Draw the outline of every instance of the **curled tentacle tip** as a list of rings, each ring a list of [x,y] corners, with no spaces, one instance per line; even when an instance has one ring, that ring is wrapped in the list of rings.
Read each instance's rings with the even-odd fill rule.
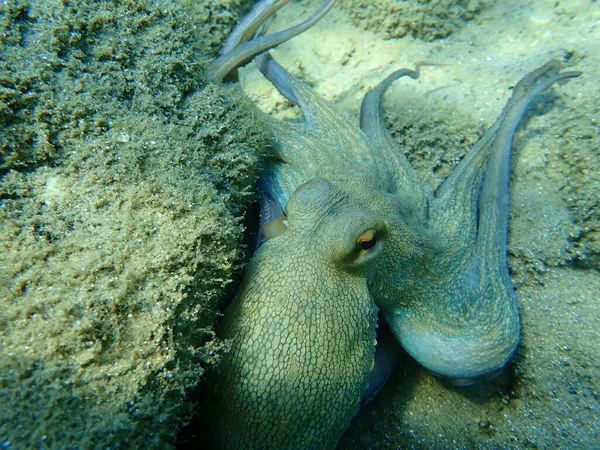
[[[320,20],[334,5],[337,0],[325,0],[319,9],[312,14],[309,18],[299,24],[284,30],[251,39],[263,23],[271,18],[287,1],[283,0],[264,0],[256,4],[246,20],[242,21],[234,31],[235,37],[228,39],[223,54],[210,64],[206,73],[208,79],[214,82],[221,82],[239,67],[251,60],[257,55],[286,42],[310,28]]]

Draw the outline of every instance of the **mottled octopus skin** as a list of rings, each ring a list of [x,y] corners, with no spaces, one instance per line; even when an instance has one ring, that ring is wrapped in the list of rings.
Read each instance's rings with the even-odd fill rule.
[[[420,363],[433,372],[458,380],[469,380],[501,369],[513,354],[519,342],[520,322],[516,298],[508,273],[506,254],[511,140],[528,104],[534,97],[558,81],[580,75],[577,71],[560,73],[560,64],[552,60],[520,81],[499,118],[435,192],[422,181],[388,133],[383,118],[383,95],[392,82],[402,76],[419,77],[417,72],[406,70],[395,72],[364,96],[359,127],[334,110],[306,85],[287,74],[273,59],[259,56],[261,70],[285,97],[299,106],[304,116],[301,122],[286,122],[265,118],[277,156],[266,166],[260,188],[288,214],[289,230],[265,243],[255,254],[246,271],[243,284],[218,329],[218,335],[232,344],[213,379],[214,437],[216,447],[231,449],[332,449],[356,412],[373,363],[378,306],[398,341]],[[216,64],[211,72],[216,80],[222,80],[241,62],[230,54],[223,57],[228,66]],[[255,55],[269,48],[262,43],[253,44],[242,30],[236,33],[245,44],[244,55]],[[361,236],[376,236],[375,243],[366,249],[360,246]],[[279,0],[263,0],[267,13]]]
[[[476,377],[503,368],[518,344],[520,329],[518,308],[506,265],[507,188],[510,144],[516,127],[531,98],[560,79],[578,75],[574,72],[558,73],[558,63],[552,62],[531,73],[519,83],[499,119],[436,192],[430,191],[385,133],[381,114],[372,114],[385,90],[373,89],[366,97],[360,129],[336,112],[301,81],[288,79],[305,117],[302,122],[292,123],[266,118],[278,156],[267,168],[261,185],[276,202],[285,206],[290,229],[262,245],[248,266],[240,293],[226,312],[217,334],[231,342],[231,350],[225,355],[215,382],[215,437],[218,448],[332,449],[356,412],[373,362],[378,306],[400,343],[421,363],[434,372],[459,379]],[[377,245],[365,255],[357,254],[357,238],[367,230],[377,230]]]
[[[290,77],[289,81],[304,115],[302,123],[269,122],[278,157],[268,168],[262,183],[264,190],[282,206],[295,187],[314,177],[326,178],[348,193],[353,203],[366,214],[375,214],[384,222],[388,231],[382,238],[382,254],[367,270],[369,289],[388,324],[401,344],[414,358],[431,371],[461,382],[500,370],[512,356],[519,342],[520,326],[518,307],[507,265],[508,187],[512,138],[527,106],[534,97],[557,81],[576,76],[578,72],[560,72],[560,63],[552,61],[528,75],[515,86],[513,94],[499,118],[435,192],[423,182],[391,138],[383,121],[382,97],[391,82],[401,76],[417,77],[417,73],[405,70],[394,73],[366,95],[361,110],[361,128],[354,126],[333,110],[304,84]]]
[[[256,253],[246,270],[244,281],[236,299],[228,308],[218,330],[218,335],[232,343],[219,368],[210,407],[215,409],[214,447],[230,449],[332,449],[356,412],[372,366],[376,340],[377,309],[369,295],[364,271],[378,255],[379,247],[363,254],[356,246],[356,239],[367,230],[381,230],[384,224],[347,206],[347,196],[326,180],[315,179],[298,188],[287,205],[289,229],[281,235],[266,242]]]

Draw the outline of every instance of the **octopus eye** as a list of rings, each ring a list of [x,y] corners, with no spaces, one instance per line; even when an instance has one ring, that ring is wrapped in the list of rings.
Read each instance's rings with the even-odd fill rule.
[[[378,241],[379,241],[380,235],[378,231],[373,229],[369,229],[363,233],[358,237],[356,245],[358,250],[360,254],[365,254],[374,249]]]

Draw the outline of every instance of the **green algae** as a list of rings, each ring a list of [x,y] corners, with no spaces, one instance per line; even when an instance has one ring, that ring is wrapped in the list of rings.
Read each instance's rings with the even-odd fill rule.
[[[207,84],[201,76],[208,46],[200,42],[187,14],[175,2],[149,1],[47,2],[8,1],[0,5],[1,40],[0,95],[0,365],[0,442],[6,448],[167,448],[173,446],[178,429],[188,419],[192,405],[185,401],[185,394],[198,383],[206,369],[215,362],[220,345],[212,335],[213,318],[223,297],[231,294],[230,283],[241,261],[242,213],[252,197],[258,164],[264,152],[266,138],[249,104],[236,89]]]
[[[252,3],[245,0],[213,0],[209,1],[181,0],[181,4],[189,15],[191,22],[194,26],[196,38],[202,43],[202,52],[207,55],[218,56],[224,42],[229,35],[232,29],[241,19],[251,7]]]
[[[376,3],[364,0],[340,0],[340,6],[348,11],[350,17],[356,25],[379,34],[386,39],[402,37],[408,35],[427,41],[448,37],[465,21],[474,19],[485,5],[484,1],[474,0],[426,0],[411,2],[395,0],[384,0]]]

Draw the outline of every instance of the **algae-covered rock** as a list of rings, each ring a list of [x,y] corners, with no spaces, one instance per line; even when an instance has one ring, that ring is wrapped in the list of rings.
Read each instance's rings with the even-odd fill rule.
[[[175,2],[165,1],[8,1],[0,4],[0,402],[0,445],[4,448],[169,448],[190,410],[183,397],[214,361],[219,346],[211,331],[216,311],[241,257],[242,212],[250,199],[265,138],[252,112],[239,93],[202,80],[202,42],[198,43],[188,17]]]
[[[422,0],[418,1],[384,0],[376,2],[365,0],[341,0],[341,6],[346,9],[357,26],[367,29],[379,34],[387,39],[401,37],[408,35],[428,41],[443,38],[449,35],[465,21],[473,19],[484,6],[484,2],[477,0]]]
[[[228,37],[232,29],[252,6],[253,2],[245,0],[214,0],[208,1],[186,0],[181,0],[182,5],[188,13],[195,27],[196,38],[202,42],[202,49],[204,53],[214,56],[218,55],[226,38]]]

